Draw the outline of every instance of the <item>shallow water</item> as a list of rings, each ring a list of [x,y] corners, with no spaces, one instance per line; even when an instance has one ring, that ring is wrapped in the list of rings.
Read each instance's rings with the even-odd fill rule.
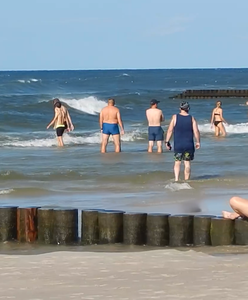
[[[180,101],[169,98],[185,89],[198,88],[211,89],[248,88],[246,81],[248,69],[223,70],[128,70],[100,71],[0,72],[0,96],[1,110],[0,127],[1,131],[0,138],[1,165],[0,176],[0,204],[27,205],[71,206],[79,208],[120,208],[129,211],[199,212],[219,214],[222,209],[228,209],[228,200],[234,193],[248,197],[247,189],[248,183],[246,179],[248,172],[246,157],[248,130],[246,100],[240,98],[222,99],[225,119],[230,123],[226,128],[228,134],[227,138],[215,138],[209,124],[210,116],[216,99],[204,99],[190,100],[191,112],[197,119],[202,137],[201,149],[196,153],[192,171],[192,179],[187,183],[173,183],[173,152],[166,152],[160,155],[147,153],[147,125],[144,113],[152,97],[161,101],[160,106],[166,118],[163,127],[165,132],[172,114],[177,113]],[[98,114],[109,96],[114,96],[121,111],[126,133],[122,139],[122,153],[118,154],[113,153],[113,145],[109,145],[109,153],[103,155],[99,154],[100,140]],[[54,131],[46,131],[46,126],[53,116],[51,99],[55,97],[61,98],[70,111],[76,130],[65,136],[66,148],[57,149]]]

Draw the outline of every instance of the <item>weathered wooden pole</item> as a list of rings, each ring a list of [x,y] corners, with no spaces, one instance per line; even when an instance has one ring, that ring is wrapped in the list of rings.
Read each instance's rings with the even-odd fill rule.
[[[149,213],[147,216],[147,242],[146,240],[147,245],[152,246],[164,246],[169,245],[169,224],[168,220],[169,214],[157,213]]]
[[[1,207],[0,208],[0,240],[1,242],[15,240],[17,239],[17,207],[3,206]]]
[[[215,216],[207,215],[195,215],[194,218],[193,240],[194,245],[197,246],[211,245],[210,231],[211,223],[211,218]]]
[[[235,244],[238,245],[248,245],[248,220],[246,219],[237,219],[236,218],[234,227],[235,231]]]
[[[169,225],[170,231],[169,240],[169,244],[171,247],[175,247],[188,246],[193,244],[193,216],[191,215],[173,215],[169,216]]]
[[[56,208],[53,213],[54,215],[54,224],[53,239],[54,243],[59,244],[65,245],[68,244],[73,244],[78,243],[78,210],[76,209],[70,209]]]
[[[33,242],[37,240],[38,234],[38,224],[37,220],[38,214],[38,207],[18,207],[17,212],[17,240],[20,242]]]
[[[42,244],[53,244],[54,242],[53,238],[54,222],[54,210],[50,208],[39,208],[38,211],[38,242]]]
[[[212,246],[228,245],[232,245],[234,242],[234,221],[229,219],[225,219],[221,217],[216,217],[211,219],[211,227],[210,231],[211,241]]]
[[[106,210],[104,211],[99,211],[98,214],[99,236],[99,243],[102,244],[107,244],[122,243],[123,241],[123,211]]]
[[[98,211],[96,210],[83,210],[81,216],[81,241],[83,245],[88,245],[97,244],[99,241],[99,234],[98,215]]]
[[[131,245],[142,245],[146,244],[146,226],[147,214],[145,213],[130,213],[126,212],[123,216],[123,238],[124,244]]]

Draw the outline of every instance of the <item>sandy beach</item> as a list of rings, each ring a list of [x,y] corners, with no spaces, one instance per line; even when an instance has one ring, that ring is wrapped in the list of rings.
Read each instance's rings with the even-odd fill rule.
[[[232,249],[238,249],[233,247],[226,247],[225,255],[215,255],[213,248],[209,249],[212,254],[199,252],[192,250],[180,251],[173,249],[167,249],[136,252],[75,252],[63,251],[39,254],[14,255],[16,254],[0,254],[0,299],[39,300],[58,299],[62,300],[73,299],[116,299],[120,300],[145,299],[246,299],[248,292],[247,278],[248,272],[247,247],[243,248],[238,254],[232,253]]]

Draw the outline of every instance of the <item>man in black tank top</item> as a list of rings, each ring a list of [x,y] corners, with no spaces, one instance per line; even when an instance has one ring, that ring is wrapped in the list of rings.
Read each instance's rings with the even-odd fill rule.
[[[196,149],[200,149],[200,134],[196,120],[189,114],[190,107],[188,102],[182,102],[180,106],[180,113],[176,115],[173,115],[167,132],[165,143],[168,150],[172,150],[169,142],[174,131],[174,157],[175,163],[174,167],[175,181],[179,180],[180,169],[181,165],[181,161],[184,161],[184,179],[189,181],[191,172],[191,162],[194,158],[195,147]],[[194,146],[194,136],[196,141]]]

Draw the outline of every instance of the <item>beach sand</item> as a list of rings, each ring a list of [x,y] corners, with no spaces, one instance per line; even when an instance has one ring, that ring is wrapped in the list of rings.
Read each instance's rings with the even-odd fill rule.
[[[0,254],[0,299],[37,300],[62,299],[116,299],[120,300],[141,299],[246,299],[248,294],[247,278],[248,274],[248,256],[246,247],[239,250],[233,247],[226,247],[227,251],[218,252],[215,248],[206,248],[206,253],[190,250],[163,249],[137,252],[84,252],[62,251],[38,254],[29,254],[24,255],[18,254]]]

